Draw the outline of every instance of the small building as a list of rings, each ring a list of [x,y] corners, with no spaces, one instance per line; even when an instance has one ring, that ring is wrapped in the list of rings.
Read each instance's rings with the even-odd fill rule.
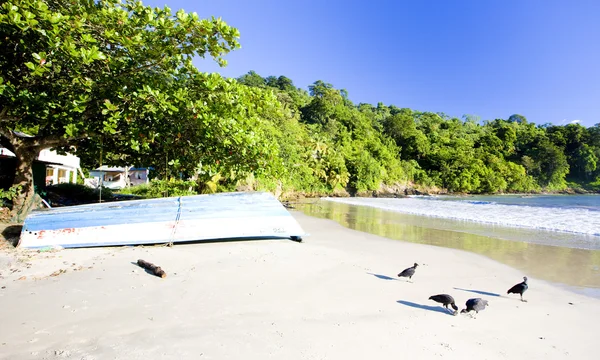
[[[71,154],[62,155],[53,150],[45,149],[39,152],[37,159],[32,164],[33,171],[34,187],[41,188],[45,186],[63,183],[77,183],[77,178],[79,172],[83,176],[80,166],[80,158]],[[16,164],[15,154],[6,148],[0,147],[0,168],[1,172],[0,179],[3,188],[10,187],[13,181]]]
[[[84,181],[86,185],[95,188],[99,187],[100,183],[105,187],[111,189],[120,189],[131,186],[146,184],[149,182],[149,168],[122,167],[118,167],[102,166],[89,172],[89,178]]]
[[[55,164],[56,165],[47,165],[46,170],[45,185],[53,185],[63,183],[76,183],[78,172],[81,173],[80,160],[78,157],[71,154],[60,155],[55,150],[46,149],[41,151],[38,157],[38,160],[43,162]]]

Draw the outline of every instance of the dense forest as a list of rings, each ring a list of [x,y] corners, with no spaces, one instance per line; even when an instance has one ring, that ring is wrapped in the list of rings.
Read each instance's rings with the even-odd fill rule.
[[[381,190],[382,185],[407,185],[428,190],[469,193],[559,191],[571,186],[586,186],[589,190],[600,186],[600,169],[597,165],[600,154],[600,124],[589,128],[576,124],[558,126],[549,124],[537,125],[528,122],[524,116],[514,114],[507,119],[483,120],[467,116],[462,119],[453,118],[441,113],[423,112],[389,105],[353,104],[348,98],[347,92],[322,81],[318,81],[311,85],[308,92],[295,87],[292,81],[284,76],[262,77],[252,71],[236,79],[242,84],[275,92],[285,113],[274,125],[283,171],[280,177],[285,186],[299,190],[328,192],[342,187],[353,193]]]
[[[582,191],[598,191],[600,187],[600,124],[589,128],[576,124],[560,126],[548,124],[538,125],[528,122],[524,116],[515,114],[506,119],[480,120],[475,117],[453,118],[441,113],[423,112],[391,105],[352,104],[347,92],[323,81],[316,81],[306,90],[296,87],[291,79],[284,76],[261,76],[253,70],[236,79],[237,83],[277,96],[270,112],[261,115],[263,122],[255,124],[262,134],[261,144],[271,149],[255,158],[256,165],[241,177],[234,171],[222,171],[234,167],[236,159],[226,157],[209,166],[199,191],[227,191],[247,187],[287,193],[357,195],[382,195],[399,192],[450,193],[500,193]],[[157,178],[184,178],[195,177],[185,167],[175,168],[155,163]],[[192,183],[182,183],[182,188]]]

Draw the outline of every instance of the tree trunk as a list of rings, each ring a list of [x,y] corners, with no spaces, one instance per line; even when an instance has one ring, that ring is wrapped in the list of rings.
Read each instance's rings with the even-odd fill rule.
[[[20,188],[16,196],[13,200],[13,207],[11,213],[14,221],[21,222],[23,221],[33,206],[35,191],[33,181],[33,162],[39,153],[37,147],[19,147],[18,145],[14,147],[14,152],[16,156],[16,160],[15,177],[12,185]]]

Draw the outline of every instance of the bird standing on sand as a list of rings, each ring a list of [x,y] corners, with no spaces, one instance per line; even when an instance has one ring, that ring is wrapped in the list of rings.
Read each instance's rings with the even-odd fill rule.
[[[524,300],[523,297],[524,292],[528,289],[528,286],[527,281],[528,281],[527,277],[523,277],[524,281],[520,283],[515,285],[507,291],[507,294],[513,293],[516,294],[520,294],[522,303],[523,302],[527,302],[527,300]]]
[[[400,273],[399,272],[398,277],[408,277],[410,280],[412,277],[415,273],[415,271],[418,266],[417,262],[416,264],[415,262],[414,265],[404,270]]]
[[[429,296],[429,300],[432,300],[439,303],[443,304],[445,308],[449,310],[448,305],[451,305],[454,310],[453,315],[457,315],[458,311],[458,307],[456,306],[455,301],[453,297],[447,294],[441,294],[437,295]]]
[[[488,304],[488,301],[480,298],[472,298],[466,301],[466,309],[461,310],[461,313],[468,313],[471,311],[475,311],[477,315],[479,311],[483,311]]]

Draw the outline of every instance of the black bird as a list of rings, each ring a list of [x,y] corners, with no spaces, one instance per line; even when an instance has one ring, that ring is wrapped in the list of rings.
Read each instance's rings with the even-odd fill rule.
[[[429,300],[432,300],[439,303],[443,304],[445,308],[449,310],[448,305],[450,305],[454,310],[453,315],[457,315],[458,311],[458,307],[456,306],[455,301],[453,297],[447,294],[441,294],[437,295],[429,296]]]
[[[408,277],[410,280],[412,277],[415,273],[415,271],[418,266],[417,262],[416,264],[415,262],[414,265],[404,270],[400,273],[399,272],[398,277]]]
[[[528,286],[527,281],[528,281],[527,277],[523,277],[524,281],[520,283],[515,285],[507,291],[507,294],[513,293],[516,294],[520,294],[521,298],[521,301],[526,302],[528,300],[524,300],[523,297],[524,292],[528,289]]]
[[[480,298],[472,298],[466,301],[466,309],[461,310],[461,313],[468,313],[471,311],[475,311],[477,315],[477,313],[484,310],[486,306],[489,306],[487,300],[484,300]]]

